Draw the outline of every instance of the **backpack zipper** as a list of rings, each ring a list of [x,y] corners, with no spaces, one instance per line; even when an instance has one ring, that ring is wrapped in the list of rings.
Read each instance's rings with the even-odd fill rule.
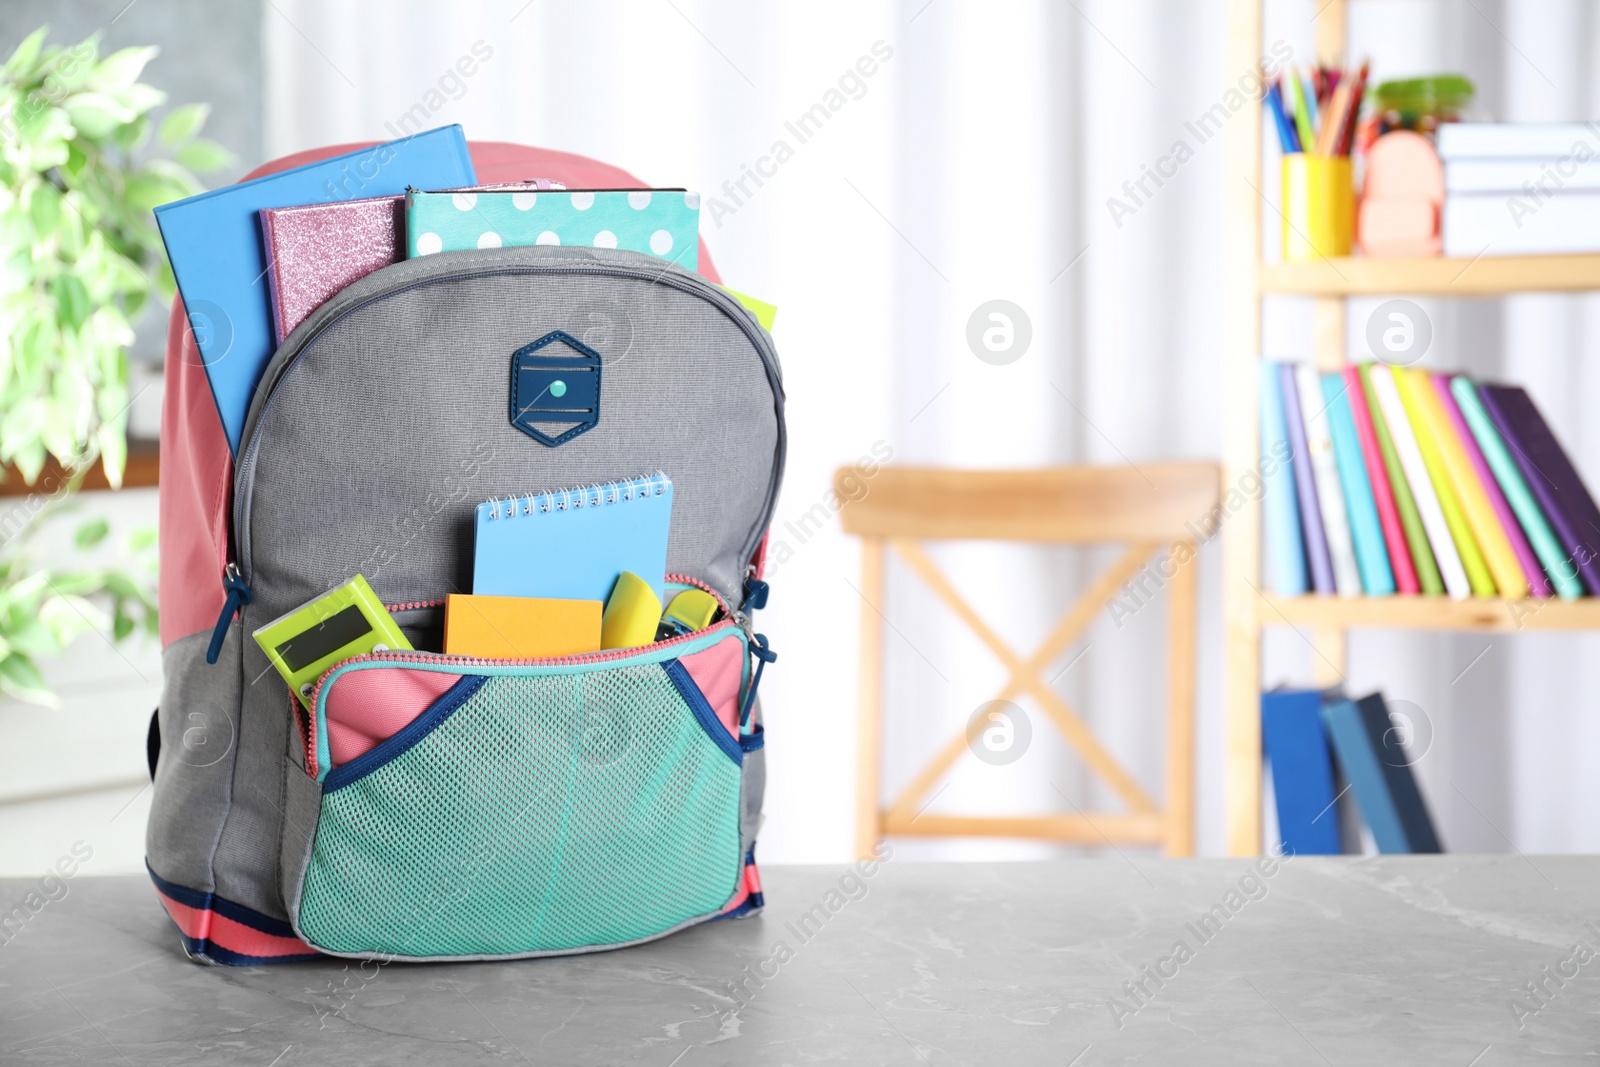
[[[735,612],[723,596],[707,584],[687,575],[667,574],[665,581],[700,589],[713,596],[726,616],[724,620],[702,630],[642,646],[560,656],[517,659],[499,659],[414,651],[392,651],[367,653],[349,657],[330,666],[318,680],[310,696],[311,710],[307,715],[304,741],[307,771],[314,779],[317,775],[317,720],[315,712],[323,686],[336,671],[353,662],[375,662],[473,667],[530,667],[609,663],[702,637],[731,624],[737,626],[750,636],[748,620],[740,613]],[[436,608],[444,605],[444,598],[385,605],[390,612]],[[749,693],[752,698],[760,670],[759,665]]]

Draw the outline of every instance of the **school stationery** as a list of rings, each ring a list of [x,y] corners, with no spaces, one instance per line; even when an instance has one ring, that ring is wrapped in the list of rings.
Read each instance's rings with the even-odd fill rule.
[[[399,194],[409,186],[454,187],[471,185],[477,180],[460,126],[448,126],[158,206],[155,215],[231,451],[237,452],[252,394],[275,345],[264,257],[257,215],[262,209]]]
[[[1266,561],[1273,591],[1280,596],[1299,596],[1307,592],[1307,570],[1292,460],[1278,463],[1274,460],[1292,455],[1282,393],[1282,376],[1279,364],[1263,359],[1259,365],[1261,392],[1261,452],[1263,468]],[[1270,469],[1265,465],[1273,459]]]
[[[1549,581],[1562,599],[1570,600],[1582,595],[1583,587],[1576,568],[1563,552],[1557,538],[1511,454],[1504,439],[1494,425],[1474,384],[1463,376],[1456,376],[1450,383],[1461,412],[1510,507],[1524,531]]]
[[[1558,538],[1568,569],[1574,563],[1590,595],[1600,595],[1600,513],[1579,475],[1527,393],[1521,387],[1484,384],[1478,391],[1488,414],[1504,437],[1518,466]]]
[[[1498,567],[1508,575],[1520,572],[1524,580],[1521,591],[1514,585],[1511,592],[1501,585],[1501,595],[1518,597],[1530,595],[1541,598],[1550,597],[1553,592],[1526,538],[1457,403],[1449,376],[1436,374],[1431,376],[1441,406],[1450,422],[1453,436],[1446,444],[1447,450],[1454,441],[1469,462],[1474,496],[1481,496],[1490,506],[1494,521],[1492,529],[1498,531],[1514,557],[1511,567],[1502,559]],[[1489,536],[1482,539],[1487,556],[1492,541]]]
[[[259,212],[276,343],[280,344],[313,310],[341,289],[380,268],[405,259],[405,197],[396,195],[264,209]],[[456,191],[545,190],[563,187],[544,178],[527,182],[478,186]]]
[[[1452,543],[1460,558],[1472,595],[1486,597],[1495,596],[1495,585],[1453,485],[1439,442],[1442,417],[1436,418],[1426,402],[1432,395],[1431,385],[1426,378],[1426,373],[1403,368],[1391,368],[1398,391],[1426,469],[1428,479],[1437,498]]]
[[[1326,541],[1331,560],[1335,587],[1340,596],[1352,597],[1361,595],[1362,587],[1360,574],[1356,563],[1350,525],[1339,480],[1320,377],[1315,367],[1308,363],[1295,364],[1299,398]]]
[[[1318,595],[1331,595],[1336,591],[1331,559],[1321,512],[1293,364],[1278,365],[1284,409],[1293,455],[1294,481],[1313,589]]]
[[[694,632],[705,628],[710,625],[719,609],[717,601],[711,594],[699,589],[688,589],[680,592],[675,596],[661,617],[657,635],[658,640]]]
[[[646,581],[633,573],[624,571],[617,579],[605,606],[600,640],[602,649],[630,648],[649,644],[655,640],[662,613],[661,599]]]
[[[1385,465],[1360,371],[1354,365],[1343,368],[1347,398],[1382,535],[1384,547],[1392,570],[1396,591],[1402,594],[1419,593],[1419,584]]]
[[[1468,535],[1478,550],[1486,572],[1501,596],[1516,599],[1527,597],[1527,582],[1503,529],[1473,468],[1460,439],[1445,410],[1433,375],[1420,369],[1410,369],[1407,373],[1431,443],[1436,450],[1453,496],[1469,531]]]
[[[326,669],[345,659],[362,654],[388,650],[408,650],[412,647],[363,576],[357,573],[349,582],[253,631],[254,638],[304,706],[310,710],[314,684]]]
[[[1327,741],[1320,716],[1323,694],[1315,690],[1281,690],[1263,693],[1261,703],[1263,747],[1270,772],[1278,821],[1278,831],[1284,851],[1297,855],[1341,853],[1337,799]]]
[[[412,190],[407,196],[407,258],[449,251],[535,245],[563,245],[627,250],[657,256],[692,271],[697,269],[700,194],[683,190],[572,190],[548,192],[431,193]]]
[[[1364,400],[1383,465],[1383,471],[1394,498],[1394,505],[1404,537],[1403,556],[1408,555],[1416,576],[1417,591],[1425,595],[1442,595],[1445,590],[1412,492],[1371,380],[1372,364],[1364,364],[1351,370],[1358,371]]]
[[[485,502],[476,508],[476,552],[473,574],[474,594],[607,601],[620,575],[627,570],[643,580],[660,603],[664,584],[673,487],[669,476],[661,473],[640,478]]]
[[[1472,590],[1428,469],[1397,386],[1393,368],[1386,364],[1377,363],[1369,365],[1370,380],[1413,498],[1445,591],[1454,599],[1464,599],[1471,595]]]
[[[516,659],[554,657],[592,652],[601,649],[601,601],[588,600],[449,594],[445,603],[444,652],[448,655]]]
[[[1350,522],[1351,534],[1363,591],[1368,595],[1387,595],[1395,592],[1395,581],[1385,546],[1378,510],[1361,453],[1344,376],[1337,373],[1322,374],[1323,394],[1327,403],[1327,419],[1332,437],[1339,481]]]
[[[384,197],[264,209],[259,215],[276,344],[280,343],[309,314],[339,290],[374,271],[403,260],[404,197]]]
[[[1381,695],[1374,693],[1357,701],[1332,700],[1323,705],[1322,716],[1333,751],[1380,853],[1438,853],[1443,851],[1411,768],[1411,761]]]

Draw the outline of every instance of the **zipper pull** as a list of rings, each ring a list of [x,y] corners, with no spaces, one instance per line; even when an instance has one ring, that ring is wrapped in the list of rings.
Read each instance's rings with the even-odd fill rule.
[[[223,579],[225,601],[212,635],[206,654],[206,664],[216,664],[226,635],[235,614],[252,600],[252,594],[249,587],[242,579],[236,563],[228,562],[225,568]]]
[[[741,606],[743,610],[750,611],[764,609],[767,604],[770,588],[767,582],[754,577],[748,577],[744,584],[744,601]]]
[[[754,673],[739,716],[741,735],[748,735],[751,731],[750,717],[759,684],[766,664],[774,662],[778,655],[770,650],[768,639],[765,634],[754,634],[749,649],[750,653],[757,661]]]

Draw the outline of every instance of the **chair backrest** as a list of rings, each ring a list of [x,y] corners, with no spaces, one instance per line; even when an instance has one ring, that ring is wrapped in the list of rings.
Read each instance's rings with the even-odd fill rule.
[[[921,467],[843,468],[836,473],[835,489],[844,503],[840,519],[846,531],[861,537],[1052,542],[1076,544],[1137,541],[1197,541],[1209,537],[1218,518],[1219,470],[1215,463],[1178,461],[1114,467],[1068,466],[1021,470],[963,470]]]

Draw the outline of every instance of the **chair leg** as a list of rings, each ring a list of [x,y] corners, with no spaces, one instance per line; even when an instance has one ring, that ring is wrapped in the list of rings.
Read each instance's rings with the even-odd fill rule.
[[[858,678],[858,753],[855,850],[859,859],[872,859],[883,828],[881,786],[883,622],[879,613],[883,599],[885,545],[883,539],[867,537],[862,540],[862,605],[860,619],[860,656]]]
[[[1192,856],[1194,851],[1193,799],[1194,729],[1197,616],[1196,582],[1198,565],[1195,544],[1173,546],[1180,558],[1187,554],[1189,561],[1179,566],[1168,586],[1169,606],[1169,643],[1167,780],[1165,794],[1165,853],[1169,856]]]

